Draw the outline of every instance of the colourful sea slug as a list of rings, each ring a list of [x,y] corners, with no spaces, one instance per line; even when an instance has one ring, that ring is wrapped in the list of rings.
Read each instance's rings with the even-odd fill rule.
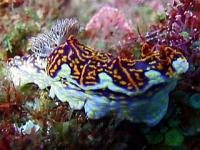
[[[165,45],[156,50],[151,50],[151,46],[147,44],[144,44],[141,50],[141,59],[135,59],[126,58],[118,56],[114,59],[110,53],[103,53],[86,46],[78,41],[73,35],[78,29],[77,22],[72,19],[65,19],[56,22],[51,29],[47,33],[40,35],[34,39],[32,49],[35,55],[40,55],[37,57],[45,57],[47,61],[46,69],[42,69],[52,81],[47,84],[54,89],[54,94],[61,100],[69,103],[70,107],[77,110],[84,108],[88,118],[97,119],[112,114],[121,119],[127,119],[136,122],[143,122],[149,125],[155,125],[162,119],[166,112],[168,106],[169,94],[175,87],[179,75],[186,72],[188,69],[189,65],[182,53]],[[50,89],[50,96],[53,93]]]

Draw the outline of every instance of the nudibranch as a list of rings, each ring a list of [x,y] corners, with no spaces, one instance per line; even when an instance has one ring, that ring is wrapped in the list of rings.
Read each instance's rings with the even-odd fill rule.
[[[72,101],[78,103],[83,103],[88,117],[97,119],[104,116],[110,112],[116,113],[118,117],[136,121],[141,121],[151,124],[157,123],[165,113],[167,109],[168,97],[169,92],[175,88],[177,75],[186,72],[188,68],[188,64],[184,56],[179,52],[168,47],[161,47],[161,49],[156,51],[151,51],[148,45],[144,45],[142,49],[142,58],[138,60],[123,58],[119,57],[113,59],[109,53],[101,53],[88,47],[83,44],[79,43],[79,41],[72,36],[70,36],[65,43],[54,49],[48,58],[47,67],[47,71],[48,75],[64,84],[69,91],[68,101]],[[76,104],[72,106],[76,110]]]
[[[46,75],[51,78],[52,82],[50,93],[51,97],[57,96],[61,101],[68,102],[71,108],[77,110],[84,109],[88,118],[97,119],[112,114],[114,114],[117,118],[130,120],[134,122],[142,122],[151,125],[157,124],[164,116],[167,110],[169,97],[169,93],[175,88],[179,75],[186,72],[188,69],[189,65],[186,59],[182,53],[176,50],[164,45],[158,49],[153,51],[148,44],[144,44],[141,50],[141,59],[132,59],[118,56],[114,59],[110,53],[101,53],[81,43],[74,37],[72,32],[63,28],[69,27],[75,30],[79,26],[75,23],[72,26],[69,19],[59,21],[53,26],[48,35],[46,34],[39,36],[49,40],[39,40],[36,38],[33,51],[43,57],[47,57]],[[42,46],[42,48],[46,50],[39,52]],[[51,48],[45,49],[45,46],[49,47]],[[63,40],[65,36],[66,40]]]

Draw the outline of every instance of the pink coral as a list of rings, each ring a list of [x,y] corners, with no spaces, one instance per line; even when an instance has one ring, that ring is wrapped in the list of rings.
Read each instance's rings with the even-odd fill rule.
[[[105,6],[102,8],[94,15],[86,26],[86,32],[87,32],[90,39],[92,39],[92,41],[91,45],[95,47],[98,47],[97,44],[102,43],[100,48],[104,49],[105,47],[109,49],[119,49],[119,45],[121,48],[121,45],[125,45],[126,42],[128,38],[129,39],[129,40],[133,38],[135,34],[133,33],[130,25],[123,14],[117,9],[109,6]],[[102,45],[103,45],[105,46],[102,47]]]
[[[132,3],[132,4],[137,5],[143,4],[145,1],[146,0],[114,0],[114,5],[118,8],[124,7]]]

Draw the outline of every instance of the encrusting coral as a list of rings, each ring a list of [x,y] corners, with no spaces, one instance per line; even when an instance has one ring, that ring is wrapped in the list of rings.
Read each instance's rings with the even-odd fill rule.
[[[110,53],[102,53],[95,50],[80,43],[73,35],[79,31],[79,26],[77,21],[73,19],[62,19],[64,20],[59,20],[52,26],[50,30],[40,34],[32,40],[32,47],[33,55],[13,58],[10,62],[9,65],[12,80],[19,81],[18,84],[35,83],[42,89],[50,87],[49,95],[53,98],[56,96],[60,100],[64,102],[68,102],[71,108],[77,110],[84,108],[87,116],[92,119],[97,119],[113,113],[120,119],[127,119],[136,122],[143,122],[149,125],[155,125],[162,119],[166,112],[168,104],[169,94],[175,87],[179,75],[186,72],[188,69],[189,65],[186,59],[182,53],[163,44],[159,49],[151,50],[152,45],[144,44],[141,50],[141,58],[139,59],[116,57],[114,59]],[[16,77],[16,72],[20,76]]]
[[[123,50],[130,53],[131,56],[133,46],[133,42],[131,40],[136,37],[136,33],[133,32],[130,24],[123,14],[124,13],[120,12],[117,8],[114,8],[110,6],[104,6],[92,17],[88,23],[87,23],[85,28],[87,37],[92,41],[88,44],[92,46],[92,47],[99,48],[98,45],[101,45],[100,49],[102,52],[106,52],[110,49],[114,49],[112,50],[112,54],[113,56],[116,52],[115,56],[119,55],[118,53]],[[106,49],[102,47],[107,47],[107,49]],[[125,38],[128,37],[127,39]]]

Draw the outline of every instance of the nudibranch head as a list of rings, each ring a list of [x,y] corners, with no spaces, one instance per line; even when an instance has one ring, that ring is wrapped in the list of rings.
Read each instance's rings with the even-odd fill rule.
[[[21,86],[25,84],[32,83],[34,83],[38,85],[40,89],[43,89],[49,86],[51,78],[47,76],[46,72],[45,71],[46,64],[46,60],[42,58],[34,56],[35,55],[30,55],[21,57],[17,56],[13,57],[15,58],[10,59],[8,66],[9,76],[12,80],[16,87],[17,86]]]

